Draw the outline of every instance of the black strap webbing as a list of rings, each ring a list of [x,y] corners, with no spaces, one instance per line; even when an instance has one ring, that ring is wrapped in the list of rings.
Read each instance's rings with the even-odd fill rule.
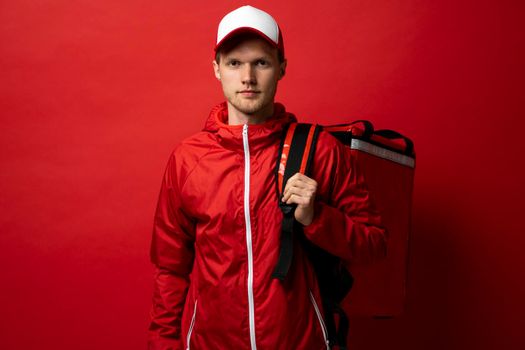
[[[282,229],[281,236],[281,244],[278,261],[273,273],[271,277],[284,280],[290,268],[293,256],[293,239],[294,215],[296,204],[289,205],[281,202],[282,195],[287,182],[290,178],[299,171],[304,157],[307,157],[305,174],[308,174],[315,150],[315,146],[320,128],[315,125],[298,123],[293,131],[289,127],[286,133],[293,132],[292,140],[283,177],[282,188],[278,188],[279,207],[283,213]],[[307,147],[308,138],[311,128],[315,128],[308,154],[305,154]],[[280,148],[282,153],[283,146],[286,135],[282,139]],[[278,176],[279,166],[279,162],[277,162],[276,176]],[[279,155],[279,161],[281,156]]]

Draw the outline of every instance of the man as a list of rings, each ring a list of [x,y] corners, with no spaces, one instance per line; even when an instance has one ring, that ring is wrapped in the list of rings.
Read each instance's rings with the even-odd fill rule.
[[[284,106],[274,102],[278,82],[285,75],[286,65],[282,35],[276,22],[269,14],[249,6],[244,6],[226,15],[219,25],[215,59],[213,65],[216,78],[220,81],[226,101],[213,108],[203,131],[183,141],[173,152],[168,162],[160,193],[156,212],[151,252],[151,258],[157,269],[149,335],[149,349],[200,349],[319,350],[328,348],[318,285],[313,269],[299,242],[295,242],[293,261],[287,277],[282,281],[271,276],[279,255],[282,214],[278,205],[274,171],[283,127],[297,119],[285,110]],[[304,234],[310,241],[333,254],[349,261],[368,260],[385,253],[385,232],[380,226],[379,217],[372,210],[360,175],[343,147],[328,133],[322,132],[319,137],[311,178],[298,173],[287,182],[282,201],[297,204],[295,219],[303,226]]]

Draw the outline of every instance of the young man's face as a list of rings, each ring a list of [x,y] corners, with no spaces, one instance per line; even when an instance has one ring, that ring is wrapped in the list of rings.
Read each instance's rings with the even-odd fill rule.
[[[227,52],[220,52],[220,62],[213,61],[215,76],[220,80],[228,105],[229,118],[230,122],[239,123],[249,118],[250,122],[259,123],[272,115],[274,98],[277,88],[277,84],[284,74],[286,62],[279,62],[277,50],[264,40],[259,38],[250,38],[242,41]]]

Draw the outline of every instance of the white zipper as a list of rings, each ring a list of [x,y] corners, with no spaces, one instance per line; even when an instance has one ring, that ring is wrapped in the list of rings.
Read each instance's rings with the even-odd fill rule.
[[[313,305],[320,324],[327,350],[330,350],[329,342],[327,338],[327,332],[325,324],[320,311],[313,295],[310,289],[309,293],[311,301]]]
[[[186,340],[187,341],[187,345],[186,350],[190,350],[190,343],[192,332],[194,327],[196,314],[197,306],[197,300],[196,300],[194,305],[194,309],[192,318]]]
[[[251,350],[256,350],[255,325],[253,286],[253,262],[252,239],[250,209],[250,153],[248,139],[248,124],[243,125],[243,140],[245,161],[244,192],[244,208],[246,228],[246,237],[248,260],[248,279],[247,284],[248,294],[249,316],[250,339],[251,345]]]

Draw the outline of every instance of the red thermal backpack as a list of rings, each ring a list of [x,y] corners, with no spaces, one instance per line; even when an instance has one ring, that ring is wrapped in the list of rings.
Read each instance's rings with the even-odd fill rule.
[[[300,172],[308,176],[316,145],[318,135],[321,129],[329,132],[347,147],[350,157],[354,158],[363,173],[367,186],[389,234],[386,259],[366,266],[350,265],[309,242],[300,232],[302,227],[294,220],[295,205],[288,205],[279,201],[283,216],[280,255],[272,277],[284,280],[292,262],[294,234],[301,241],[311,260],[318,277],[330,347],[338,346],[342,350],[347,349],[349,315],[369,316],[376,318],[389,318],[401,314],[404,308],[408,261],[408,246],[410,234],[410,216],[415,163],[414,143],[408,138],[393,130],[375,130],[370,122],[361,120],[352,123],[329,126],[299,123],[293,123],[288,126],[281,141],[280,152],[275,171],[278,196],[281,198],[287,180],[296,173]]]

